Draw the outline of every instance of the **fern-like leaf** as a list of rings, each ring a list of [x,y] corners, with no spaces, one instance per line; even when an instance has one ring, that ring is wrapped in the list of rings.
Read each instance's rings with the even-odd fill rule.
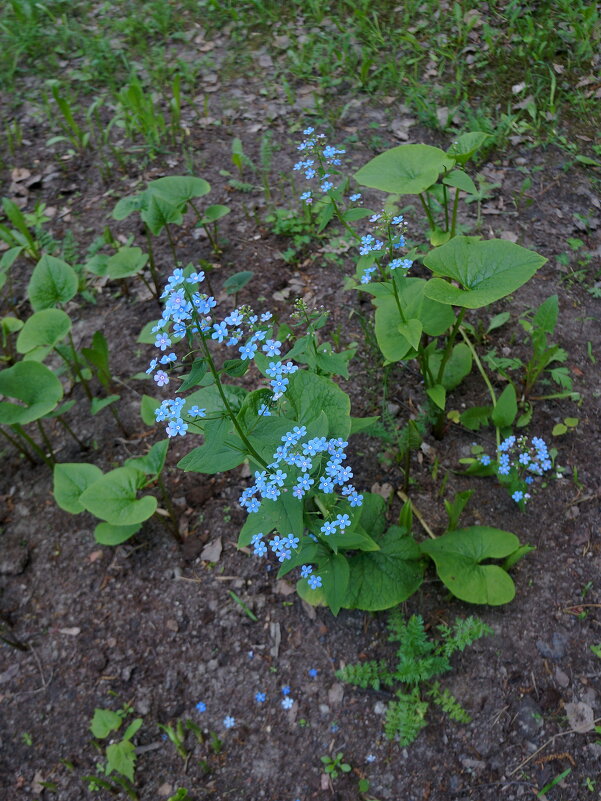
[[[444,625],[438,627],[443,639],[440,649],[444,656],[448,658],[457,651],[462,651],[476,640],[486,635],[493,634],[493,630],[481,620],[473,616],[464,619],[456,618],[454,625],[451,627]]]
[[[410,694],[397,693],[397,700],[388,703],[384,725],[385,736],[391,740],[398,736],[400,746],[406,746],[413,742],[427,723],[425,719],[429,704],[421,699],[417,687]]]
[[[434,682],[427,694],[432,700],[436,704],[441,707],[444,712],[453,720],[460,723],[470,723],[471,717],[450,692],[446,689],[440,690],[440,682]]]
[[[393,675],[397,680],[407,684],[412,684],[416,685],[423,681],[426,681],[451,669],[448,659],[443,656],[430,655],[419,659],[410,659],[399,663],[399,664]]]
[[[385,661],[380,661],[372,660],[370,661],[353,665],[348,665],[336,672],[336,676],[340,679],[348,683],[365,689],[369,687],[378,691],[382,684],[389,686],[392,682],[392,677]]]

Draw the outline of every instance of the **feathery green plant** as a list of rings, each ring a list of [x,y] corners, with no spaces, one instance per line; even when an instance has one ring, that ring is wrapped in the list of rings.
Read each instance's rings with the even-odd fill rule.
[[[406,746],[413,742],[427,723],[426,716],[431,702],[440,707],[453,721],[467,724],[471,717],[447,689],[441,689],[439,681],[432,681],[437,676],[452,669],[449,658],[457,651],[462,651],[480,637],[494,632],[479,618],[457,619],[452,626],[444,625],[437,626],[441,640],[430,639],[425,629],[423,618],[415,614],[406,621],[397,609],[390,615],[387,625],[390,633],[389,639],[400,643],[397,652],[397,666],[392,671],[384,660],[379,661],[373,660],[360,664],[346,666],[336,673],[338,678],[364,689],[394,688],[396,684],[409,685],[409,692],[404,692],[402,687],[395,690],[395,699],[388,704],[384,724],[384,735],[391,740],[397,738],[401,746]],[[420,684],[429,682],[422,691]]]

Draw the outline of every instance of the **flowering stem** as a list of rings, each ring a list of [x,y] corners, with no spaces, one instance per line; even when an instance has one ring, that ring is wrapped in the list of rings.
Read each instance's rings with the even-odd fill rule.
[[[445,231],[449,231],[449,223],[448,200],[448,192],[446,184],[443,183],[444,206],[445,222]]]
[[[161,293],[158,271],[157,271],[152,243],[152,238],[151,233],[147,224],[145,224],[144,227],[146,237],[148,245],[149,265],[150,270],[155,287],[155,295],[158,301]]]
[[[355,229],[352,228],[343,217],[343,216],[333,196],[330,194],[329,196],[333,206],[335,214],[338,219],[342,224],[346,230],[350,232],[353,237],[358,240],[361,238]]]
[[[238,434],[246,447],[247,451],[262,468],[267,469],[267,464],[257,452],[248,439],[228,401],[227,397],[222,386],[219,374],[216,368],[205,338],[199,326],[200,335],[203,351],[216,385],[222,401],[226,409],[228,416],[232,422]]]

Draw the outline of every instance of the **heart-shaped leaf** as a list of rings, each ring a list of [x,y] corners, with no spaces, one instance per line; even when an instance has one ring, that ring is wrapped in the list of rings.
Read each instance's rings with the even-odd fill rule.
[[[507,296],[528,281],[547,259],[538,254],[508,241],[499,239],[483,241],[475,237],[457,236],[444,245],[431,251],[424,257],[423,262],[437,276],[443,276],[459,283],[463,289],[455,286],[439,277],[435,277],[427,283],[425,290],[426,296],[441,303],[469,308],[479,308]]]
[[[456,597],[470,603],[500,605],[511,601],[515,594],[515,587],[511,578],[503,568],[494,564],[488,564],[486,560],[506,558],[520,546],[518,538],[513,533],[486,526],[473,526],[447,533],[435,539],[420,543],[421,551],[431,557],[435,563],[439,578]]]
[[[35,313],[26,321],[18,336],[16,346],[19,353],[26,354],[37,348],[42,348],[42,359],[51,348],[67,336],[72,326],[69,316],[61,309],[48,308]]]
[[[130,539],[141,528],[141,524],[135,524],[123,526],[118,526],[104,522],[99,524],[95,527],[94,534],[95,539],[98,544],[110,546],[116,546]]]
[[[462,165],[466,163],[491,136],[482,132],[469,132],[460,136],[451,146],[446,153],[453,158],[456,162]]]
[[[146,496],[138,499],[137,494],[141,477],[139,472],[130,467],[121,467],[109,472],[85,490],[80,497],[80,502],[86,509],[97,517],[115,526],[129,526],[145,521],[155,512],[157,505],[156,497]]]
[[[39,261],[33,271],[28,286],[28,295],[32,308],[36,311],[53,307],[60,303],[66,303],[74,297],[78,288],[78,278],[74,270],[65,262],[52,256],[45,254]]]
[[[394,147],[375,157],[357,172],[354,177],[359,184],[393,194],[419,194],[436,182],[440,174],[454,166],[454,161],[442,150],[432,146],[420,144],[411,144]]]
[[[0,401],[0,423],[8,425],[19,424],[23,425],[42,417],[54,409],[62,397],[63,393],[62,385],[54,373],[43,364],[33,361],[22,361],[9,368],[0,371],[0,394],[22,402],[18,404],[7,401]]]
[[[114,255],[109,258],[106,267],[106,274],[110,279],[115,280],[121,279],[135,275],[141,271],[148,261],[148,254],[144,253],[139,247],[121,247]]]
[[[80,496],[85,490],[102,477],[102,471],[95,465],[87,463],[58,463],[54,466],[53,477],[53,492],[56,503],[62,509],[72,514],[78,514],[84,511],[85,507],[80,503]]]

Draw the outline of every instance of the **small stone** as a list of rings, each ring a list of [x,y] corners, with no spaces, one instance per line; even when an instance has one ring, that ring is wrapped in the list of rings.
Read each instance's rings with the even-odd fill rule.
[[[170,619],[166,621],[166,628],[171,631],[176,632],[180,631],[179,630],[179,626],[176,620],[172,619]]]
[[[328,691],[328,700],[330,705],[335,706],[339,705],[342,701],[344,696],[344,686],[340,683],[335,683]]]
[[[565,704],[565,709],[570,727],[575,731],[582,734],[591,731],[595,728],[593,709],[587,704],[583,702],[578,702],[574,703],[569,703]]]
[[[553,632],[550,643],[537,639],[536,646],[543,657],[551,659],[562,659],[565,655],[567,642],[568,640],[567,636],[561,632]]]
[[[565,688],[569,687],[570,680],[567,674],[558,667],[556,667],[554,673],[556,682],[560,687]]]
[[[158,789],[158,795],[162,797],[167,797],[172,794],[173,786],[165,781]]]
[[[374,713],[377,715],[384,715],[386,711],[387,707],[385,703],[381,701],[378,701],[374,706]]]
[[[531,697],[525,697],[520,703],[517,708],[514,720],[517,730],[525,739],[529,740],[535,738],[538,734],[543,725],[543,715],[540,707]]]

